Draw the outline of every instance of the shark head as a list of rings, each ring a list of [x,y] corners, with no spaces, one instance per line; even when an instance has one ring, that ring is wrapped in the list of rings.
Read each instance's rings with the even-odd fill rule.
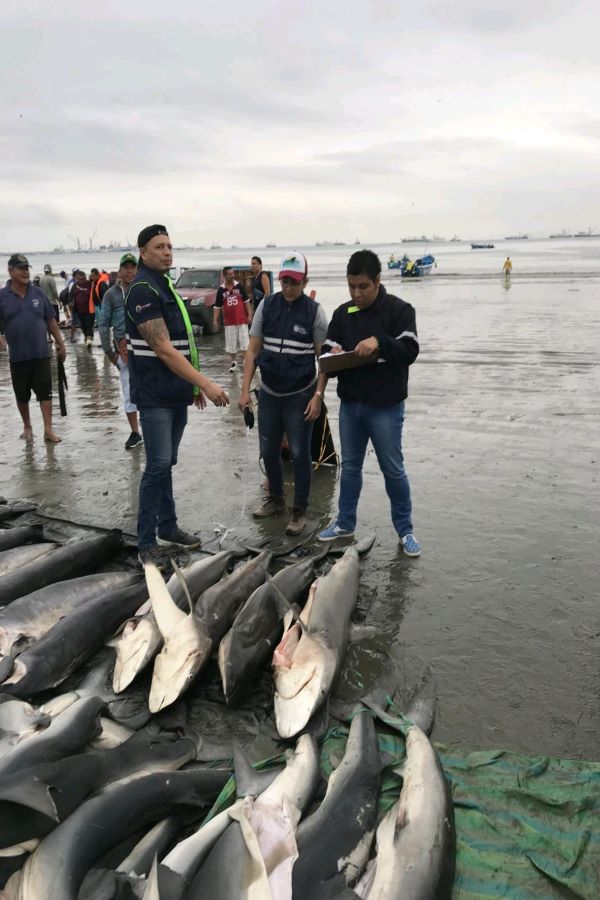
[[[299,733],[307,724],[313,714],[321,705],[325,699],[331,686],[335,672],[335,661],[322,638],[303,629],[298,621],[288,631],[275,651],[273,659],[275,691],[274,703],[276,724],[278,732],[282,738],[290,738]]]
[[[144,567],[149,594],[156,623],[164,641],[163,647],[155,661],[149,699],[149,710],[154,713],[172,704],[187,688],[208,659],[212,648],[212,642],[194,613],[185,614],[175,603],[157,567],[148,563]]]
[[[209,658],[212,648],[212,642],[201,628],[193,615],[189,615],[166,638],[162,649],[155,660],[149,698],[149,711],[155,713],[175,702],[188,687]]]

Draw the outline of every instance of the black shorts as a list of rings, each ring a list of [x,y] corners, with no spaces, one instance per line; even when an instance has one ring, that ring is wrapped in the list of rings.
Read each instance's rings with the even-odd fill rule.
[[[10,365],[13,388],[18,402],[29,403],[31,396],[31,391],[33,390],[39,403],[51,399],[52,390],[50,357],[35,359],[12,363]]]

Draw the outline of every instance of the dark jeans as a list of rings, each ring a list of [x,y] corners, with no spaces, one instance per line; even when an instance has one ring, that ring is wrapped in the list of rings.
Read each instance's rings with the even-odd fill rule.
[[[79,313],[79,317],[81,328],[85,338],[89,338],[93,339],[94,331],[95,313]]]
[[[160,537],[166,538],[173,534],[177,527],[177,521],[172,484],[172,468],[177,462],[178,449],[187,421],[188,410],[186,404],[168,408],[140,407],[139,412],[146,454],[146,467],[141,480],[139,494],[138,527],[138,546],[140,550],[155,546],[157,529]]]
[[[304,421],[304,412],[308,403],[314,392],[314,385],[300,393],[285,397],[275,397],[261,388],[259,393],[258,410],[258,419],[260,446],[260,454],[263,458],[269,485],[270,495],[277,497],[284,497],[281,449],[283,437],[286,433],[295,473],[294,506],[304,508],[308,505],[312,474],[311,442],[313,423]]]

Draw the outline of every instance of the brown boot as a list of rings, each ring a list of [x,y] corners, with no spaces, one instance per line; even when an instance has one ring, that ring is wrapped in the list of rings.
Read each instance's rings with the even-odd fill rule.
[[[271,495],[267,495],[263,499],[259,507],[254,510],[253,515],[256,518],[264,518],[281,513],[285,511],[285,499],[282,497],[275,497]]]
[[[292,535],[296,535],[301,533],[305,527],[306,521],[305,509],[301,507],[293,507],[290,512],[291,512],[290,518],[286,530],[286,534]]]

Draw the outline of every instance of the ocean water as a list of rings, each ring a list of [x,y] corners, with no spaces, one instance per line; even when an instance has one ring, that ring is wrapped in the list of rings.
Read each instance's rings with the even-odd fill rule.
[[[469,242],[417,244],[388,243],[364,246],[379,253],[384,269],[391,253],[397,257],[407,253],[412,259],[430,252],[436,257],[436,267],[429,278],[448,278],[495,277],[502,274],[502,265],[507,255],[513,260],[513,278],[588,277],[600,275],[600,238],[497,241],[493,250],[472,250]],[[333,281],[342,280],[349,255],[361,246],[348,245],[325,247],[238,248],[215,250],[175,250],[173,263],[178,267],[248,264],[252,255],[256,253],[261,256],[265,268],[275,271],[283,255],[293,248],[305,253],[308,261],[311,286],[322,292]],[[88,272],[94,266],[109,271],[118,267],[119,253],[105,252],[29,254],[33,274],[41,274],[45,263],[50,263],[55,273],[63,269],[68,272],[76,265]]]

